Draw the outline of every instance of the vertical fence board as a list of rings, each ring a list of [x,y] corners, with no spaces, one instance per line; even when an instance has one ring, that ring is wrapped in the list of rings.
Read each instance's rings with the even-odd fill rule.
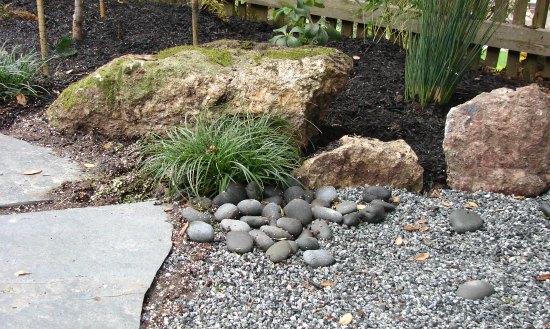
[[[231,0],[225,0],[224,3],[224,12],[226,17],[230,17],[235,15],[235,2]]]
[[[547,62],[545,57],[531,54],[528,54],[527,58],[524,62],[523,72],[522,70],[524,80],[533,81],[539,76],[543,76],[544,69]],[[535,12],[533,18],[532,27],[537,28],[545,28],[547,16],[550,0],[537,0],[535,8]]]
[[[241,3],[240,1],[237,2],[236,11],[236,16],[242,19],[246,19],[247,17],[246,13],[247,11],[247,4],[245,3]]]
[[[352,37],[353,35],[353,22],[349,21],[342,21],[342,25],[341,34],[344,36],[348,37]]]
[[[508,55],[506,67],[506,76],[509,78],[517,79],[521,70],[520,59],[520,51],[509,50]],[[529,0],[516,0],[516,1],[513,13],[513,19],[512,23],[515,25],[524,25],[525,21],[526,13]]]
[[[488,47],[486,53],[485,65],[492,68],[497,68],[498,59],[500,54],[500,48]],[[505,21],[506,17],[505,13],[507,12],[507,8],[509,4],[509,0],[495,0],[495,4],[494,11],[496,13],[503,13],[499,15],[495,15],[494,20],[500,22]]]
[[[261,5],[249,4],[248,6],[248,10],[247,15],[248,19],[258,22],[263,22],[267,23],[268,21],[268,7],[262,6]]]

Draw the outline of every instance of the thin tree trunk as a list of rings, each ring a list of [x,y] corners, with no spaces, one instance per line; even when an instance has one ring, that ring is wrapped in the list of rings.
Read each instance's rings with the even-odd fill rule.
[[[73,39],[76,40],[81,40],[82,38],[82,24],[84,19],[83,0],[75,0],[75,5],[73,18],[72,35]]]
[[[192,25],[193,45],[198,47],[199,43],[198,34],[199,14],[199,5],[198,0],[191,0],[192,14]]]
[[[45,19],[44,13],[43,0],[37,0],[37,8],[39,28],[39,36],[41,52],[41,56],[42,60],[46,60],[48,53],[46,36]],[[48,65],[44,64],[42,68],[43,74],[47,76],[49,73]]]
[[[104,0],[100,0],[99,2],[100,16],[102,18],[106,17],[105,16],[105,4]]]

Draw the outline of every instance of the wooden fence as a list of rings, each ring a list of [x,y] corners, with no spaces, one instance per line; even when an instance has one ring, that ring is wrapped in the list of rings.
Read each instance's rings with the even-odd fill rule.
[[[488,42],[485,61],[481,64],[491,68],[496,68],[501,48],[508,49],[508,54],[505,73],[510,78],[534,81],[550,77],[550,30],[545,28],[547,19],[550,0],[537,0],[531,25],[525,26],[526,16],[530,0],[516,0],[511,16],[511,22],[505,22],[501,24]],[[344,36],[360,38],[364,36],[363,31],[374,23],[379,23],[382,13],[378,11],[370,12],[359,12],[360,5],[353,0],[324,0],[325,8],[311,8],[312,15],[327,17],[328,21],[341,26],[341,32]],[[243,2],[232,0],[225,0],[226,16],[236,16],[247,19],[264,22],[271,22],[271,9],[279,8],[284,0],[247,0]],[[407,31],[418,32],[418,23],[414,21],[409,21],[406,27]],[[496,6],[507,6],[510,0],[495,0]],[[486,22],[480,34],[491,24]],[[292,4],[296,0],[285,0]],[[380,24],[382,29],[387,27]],[[521,56],[522,52],[528,56]]]

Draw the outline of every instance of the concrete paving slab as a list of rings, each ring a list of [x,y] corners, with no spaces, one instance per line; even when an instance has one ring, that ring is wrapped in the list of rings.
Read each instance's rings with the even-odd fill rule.
[[[48,192],[57,187],[66,181],[77,180],[81,175],[78,165],[67,159],[56,156],[49,148],[33,145],[23,141],[4,135],[0,134],[0,208],[35,203],[49,200]],[[41,170],[40,173],[32,175],[24,175],[24,171]]]
[[[149,202],[91,208],[73,209],[0,216],[0,327],[4,329],[95,328],[139,328],[143,299],[157,272],[171,248],[172,225],[166,221],[166,216],[162,208]],[[16,276],[18,271],[25,271],[31,274]]]

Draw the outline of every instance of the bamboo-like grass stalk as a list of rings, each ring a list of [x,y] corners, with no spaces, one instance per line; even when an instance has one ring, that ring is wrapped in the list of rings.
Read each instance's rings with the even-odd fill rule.
[[[406,60],[405,75],[405,96],[409,99],[417,99],[422,107],[426,107],[428,103],[434,101],[440,104],[445,104],[449,102],[462,76],[495,30],[498,24],[494,21],[490,27],[477,40],[476,38],[483,23],[490,13],[490,0],[421,0],[420,34],[410,34]]]
[[[48,56],[47,42],[46,35],[45,18],[44,11],[43,0],[36,0],[37,8],[39,31],[39,36],[41,53],[41,57],[45,64],[42,67],[42,71],[45,76],[49,76],[49,69],[47,63],[45,62]]]

